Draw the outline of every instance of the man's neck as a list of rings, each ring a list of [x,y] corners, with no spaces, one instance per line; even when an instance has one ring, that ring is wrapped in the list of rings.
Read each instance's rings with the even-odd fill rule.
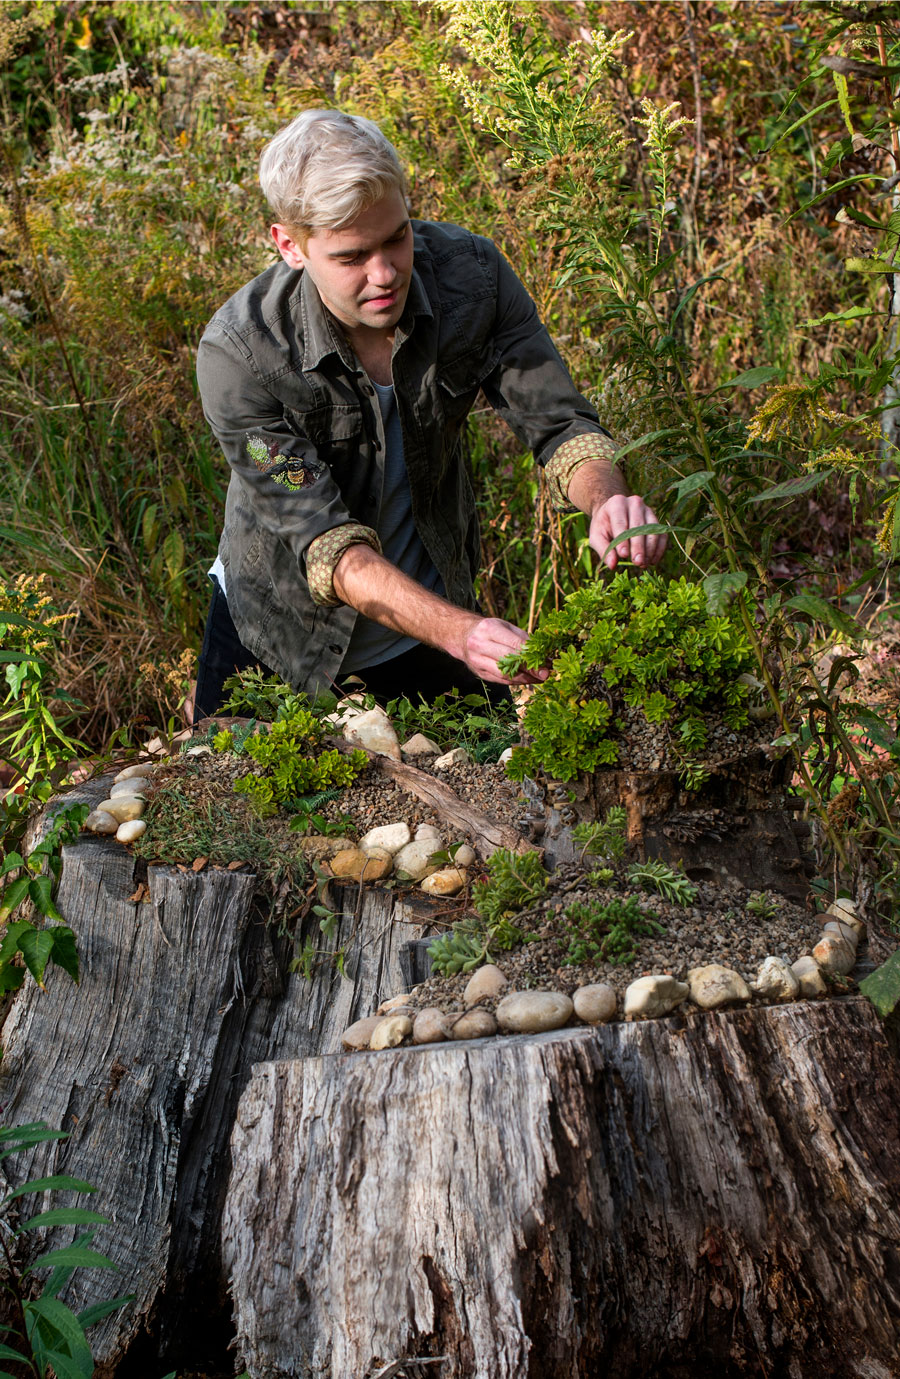
[[[351,331],[345,327],[345,333],[351,348],[362,366],[373,381],[383,385],[392,384],[392,370],[391,365],[394,337],[394,328],[384,332],[368,329],[358,329]]]

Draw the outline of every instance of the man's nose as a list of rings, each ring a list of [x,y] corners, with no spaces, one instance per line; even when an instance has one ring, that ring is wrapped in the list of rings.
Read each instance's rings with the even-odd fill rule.
[[[397,268],[389,256],[384,254],[373,255],[369,263],[368,270],[369,280],[375,285],[382,286],[389,285],[397,276]]]

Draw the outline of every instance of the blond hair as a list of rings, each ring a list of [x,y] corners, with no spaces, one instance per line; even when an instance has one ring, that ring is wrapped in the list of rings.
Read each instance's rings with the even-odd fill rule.
[[[395,189],[405,194],[405,178],[396,150],[374,122],[336,110],[314,109],[301,113],[266,145],[260,159],[259,183],[277,221],[302,238],[321,229],[337,230],[345,227],[371,206]]]

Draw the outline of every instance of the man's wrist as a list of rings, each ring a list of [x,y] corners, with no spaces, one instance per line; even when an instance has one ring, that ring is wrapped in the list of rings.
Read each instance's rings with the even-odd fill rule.
[[[548,483],[551,501],[555,509],[563,511],[574,511],[582,506],[574,500],[572,493],[572,481],[581,470],[588,466],[600,466],[605,474],[616,475],[617,485],[610,488],[609,497],[615,492],[625,492],[624,484],[614,465],[616,446],[614,441],[602,432],[592,432],[574,437],[560,445],[547,462],[544,470]]]

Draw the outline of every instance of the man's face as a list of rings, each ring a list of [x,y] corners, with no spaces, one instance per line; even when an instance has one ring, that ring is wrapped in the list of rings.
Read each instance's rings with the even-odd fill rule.
[[[400,190],[395,190],[364,212],[348,227],[338,230],[320,230],[309,236],[305,249],[292,239],[284,226],[272,226],[272,235],[285,261],[308,272],[327,308],[351,333],[361,327],[387,332],[397,324],[406,303],[413,265],[413,234],[405,202]]]

